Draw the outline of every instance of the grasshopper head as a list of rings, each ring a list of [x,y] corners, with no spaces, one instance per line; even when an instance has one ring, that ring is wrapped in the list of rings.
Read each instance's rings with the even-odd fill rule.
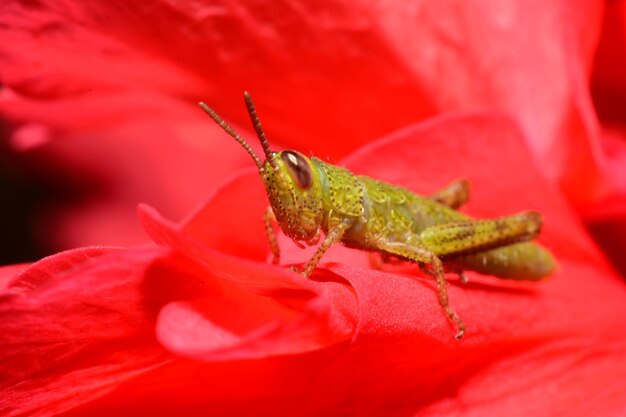
[[[204,103],[198,103],[209,115],[212,119],[245,148],[254,161],[258,168],[264,183],[270,203],[279,224],[286,235],[297,241],[313,241],[318,235],[323,217],[321,180],[318,173],[310,159],[295,151],[290,150],[277,152],[271,150],[250,95],[245,91],[244,98],[249,114],[264,151],[266,160],[262,163],[248,143],[218,115]]]
[[[310,241],[316,237],[320,229],[323,215],[321,182],[318,174],[310,159],[295,151],[288,150],[274,153],[264,163],[261,173],[272,208],[280,226],[285,234],[295,240]]]

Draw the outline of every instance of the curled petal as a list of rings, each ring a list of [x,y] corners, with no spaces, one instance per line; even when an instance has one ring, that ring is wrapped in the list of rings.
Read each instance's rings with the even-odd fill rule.
[[[205,269],[205,279],[212,279],[219,283],[220,291],[193,299],[167,304],[160,313],[157,325],[157,334],[162,344],[177,354],[203,360],[226,360],[263,357],[272,355],[304,352],[328,346],[347,339],[351,336],[355,325],[353,293],[343,284],[338,282],[316,283],[287,270],[221,253],[205,245],[182,229],[161,218],[154,210],[146,206],[141,206],[139,212],[143,225],[154,240],[197,263]],[[221,207],[217,196],[216,208]]]

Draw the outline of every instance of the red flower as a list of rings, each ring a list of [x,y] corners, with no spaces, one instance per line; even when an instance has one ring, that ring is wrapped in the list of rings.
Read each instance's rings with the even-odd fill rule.
[[[442,1],[378,2],[332,2],[321,5],[286,2],[258,4],[223,1],[218,4],[152,2],[149,8],[142,2],[125,2],[123,6],[108,2],[13,1],[8,2],[0,19],[0,77],[5,87],[0,105],[0,114],[19,126],[11,141],[19,149],[41,144],[39,156],[56,162],[51,172],[66,171],[66,183],[86,178],[91,192],[74,210],[46,210],[58,226],[41,232],[62,247],[109,243],[124,244],[141,241],[131,213],[137,202],[149,202],[174,218],[182,217],[221,180],[249,162],[236,146],[225,144],[223,136],[194,105],[198,99],[206,100],[228,119],[248,127],[240,101],[242,90],[253,92],[272,141],[336,161],[363,144],[416,121],[450,111],[490,109],[507,113],[521,125],[524,137],[544,173],[563,190],[578,212],[588,218],[624,218],[626,195],[623,141],[608,142],[601,134],[588,89],[595,45],[602,29],[604,1],[576,2],[557,0],[521,6],[511,3]]]
[[[0,114],[13,125],[10,145],[51,163],[45,174],[63,172],[65,184],[86,183],[91,198],[72,210],[56,211],[57,225],[42,231],[64,247],[92,244],[126,244],[145,240],[135,225],[134,206],[146,201],[170,218],[179,218],[211,191],[209,201],[182,224],[171,223],[147,205],[140,208],[140,220],[154,243],[138,249],[98,247],[71,250],[36,263],[0,268],[0,412],[7,415],[347,415],[623,415],[626,411],[626,337],[622,332],[626,290],[582,228],[581,217],[606,229],[594,229],[621,258],[625,233],[615,233],[626,217],[625,148],[623,138],[623,75],[615,58],[624,54],[624,1],[604,2],[551,1],[520,6],[513,3],[440,1],[241,4],[227,1],[209,5],[185,2],[80,2],[7,1],[0,16]],[[561,268],[553,278],[537,284],[512,283],[469,273],[470,284],[450,283],[451,302],[469,327],[465,339],[457,341],[438,304],[433,282],[409,264],[400,272],[372,271],[363,252],[335,246],[308,280],[270,263],[261,220],[265,199],[257,173],[236,169],[252,166],[248,156],[193,104],[204,99],[235,125],[249,126],[239,95],[245,89],[252,91],[271,142],[339,161],[355,171],[428,193],[455,178],[468,177],[473,186],[468,213],[484,218],[533,208],[545,214],[545,227],[541,239],[557,256]],[[282,237],[283,263],[301,263],[310,256]],[[601,39],[593,75],[593,103],[588,86],[597,39]],[[374,139],[401,128],[405,129],[381,140]]]
[[[542,283],[512,283],[471,273],[469,284],[451,281],[450,300],[469,326],[465,339],[457,341],[438,304],[433,283],[410,264],[402,274],[369,270],[363,252],[335,246],[309,280],[265,261],[269,254],[261,219],[266,202],[257,172],[244,171],[223,185],[198,212],[178,226],[164,219],[148,206],[140,207],[140,220],[157,246],[128,250],[99,248],[69,251],[28,266],[0,270],[6,288],[0,297],[0,405],[4,415],[135,415],[464,415],[555,416],[622,415],[626,409],[626,337],[620,329],[626,312],[626,288],[605,263],[558,190],[546,183],[535,169],[518,128],[509,119],[488,113],[441,118],[411,127],[366,146],[343,161],[357,173],[371,175],[427,193],[455,178],[466,177],[474,184],[468,212],[477,216],[492,216],[531,208],[543,212],[546,225],[541,239],[559,259],[560,269],[556,275]],[[308,259],[302,251],[282,241],[286,262],[299,262]]]

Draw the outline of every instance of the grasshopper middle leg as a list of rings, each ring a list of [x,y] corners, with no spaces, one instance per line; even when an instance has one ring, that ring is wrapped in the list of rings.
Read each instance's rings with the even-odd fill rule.
[[[466,180],[456,180],[434,194],[430,195],[429,198],[439,203],[454,209],[457,209],[467,202],[469,198],[470,188],[469,182]]]

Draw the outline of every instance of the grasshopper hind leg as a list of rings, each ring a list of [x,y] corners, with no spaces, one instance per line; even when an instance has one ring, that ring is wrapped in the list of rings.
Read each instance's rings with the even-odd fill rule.
[[[441,224],[429,227],[417,234],[410,234],[402,241],[392,241],[382,238],[377,242],[380,250],[407,258],[416,262],[429,265],[437,282],[437,289],[440,303],[450,321],[456,322],[458,329],[457,338],[461,338],[465,330],[465,326],[449,303],[442,257],[447,263],[447,258],[474,251],[482,251],[497,248],[532,239],[538,235],[542,223],[541,217],[538,213],[530,211],[511,216],[488,220],[464,221]]]
[[[466,327],[464,323],[450,304],[448,295],[447,286],[443,264],[436,254],[415,242],[411,243],[409,238],[409,243],[382,240],[378,241],[380,250],[384,251],[390,254],[400,256],[421,264],[428,264],[432,269],[432,276],[436,279],[437,291],[439,302],[448,320],[456,325],[457,331],[455,338],[460,339],[465,335]]]

